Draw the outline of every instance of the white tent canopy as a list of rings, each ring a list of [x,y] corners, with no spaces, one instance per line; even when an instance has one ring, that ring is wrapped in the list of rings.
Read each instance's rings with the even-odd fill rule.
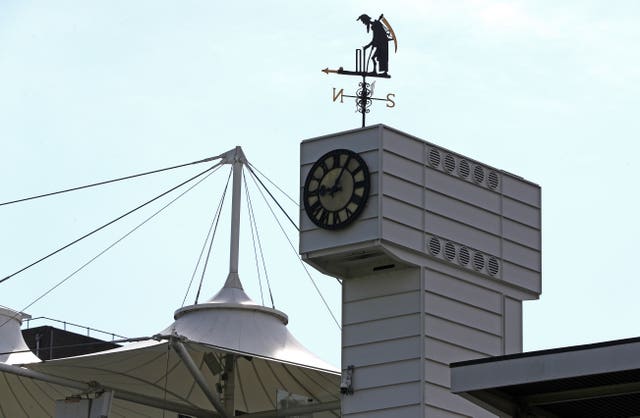
[[[234,181],[230,271],[224,286],[209,302],[184,307],[174,313],[175,322],[154,337],[99,353],[41,362],[28,350],[19,330],[20,320],[14,311],[0,309],[0,315],[17,318],[0,329],[0,348],[12,353],[0,358],[0,416],[9,418],[28,417],[54,417],[55,401],[77,395],[94,397],[105,391],[113,391],[114,397],[110,417],[175,417],[180,414],[196,417],[233,416],[240,413],[249,418],[299,415],[313,412],[314,417],[339,416],[340,402],[340,371],[319,359],[300,344],[286,328],[288,317],[278,310],[255,304],[244,291],[237,272],[241,169],[246,160],[240,147],[220,156],[223,163],[233,164]]]
[[[0,378],[1,414],[7,417],[36,416],[52,416],[54,400],[77,394],[80,385],[92,383],[94,391],[114,390],[116,399],[112,412],[114,416],[161,416],[161,408],[143,408],[128,401],[138,396],[144,403],[195,416],[219,416],[174,346],[175,342],[184,346],[211,390],[220,386],[224,396],[227,382],[233,378],[233,410],[247,414],[282,409],[278,394],[289,393],[309,400],[320,409],[326,408],[334,412],[326,416],[338,416],[340,372],[323,362],[308,351],[288,332],[284,323],[286,316],[278,311],[254,304],[240,288],[225,287],[211,301],[181,309],[176,312],[176,321],[156,338],[130,344],[122,347],[94,354],[23,365],[28,369],[55,378],[68,379],[79,384],[71,387],[31,380],[23,376],[11,376],[16,370],[5,370]],[[224,376],[226,367],[234,376]]]

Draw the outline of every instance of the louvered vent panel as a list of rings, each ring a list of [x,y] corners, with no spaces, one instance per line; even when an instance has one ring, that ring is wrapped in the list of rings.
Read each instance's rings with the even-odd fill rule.
[[[480,164],[472,163],[465,159],[448,152],[440,150],[434,147],[428,147],[426,157],[429,166],[450,175],[458,176],[458,177],[495,191],[499,191],[500,181],[500,174]]]
[[[438,167],[440,164],[441,158],[440,153],[437,149],[433,148],[432,147],[429,151],[428,157],[429,163],[432,167]]]
[[[500,277],[500,271],[501,267],[499,258],[450,240],[446,240],[436,236],[427,237],[427,245],[429,254],[436,258],[449,263],[453,263],[463,268],[471,270],[492,277]]]

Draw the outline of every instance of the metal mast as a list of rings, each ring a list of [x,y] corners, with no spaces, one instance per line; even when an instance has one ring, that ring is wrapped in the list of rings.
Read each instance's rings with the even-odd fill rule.
[[[239,261],[240,232],[241,210],[242,178],[242,172],[243,166],[247,161],[240,145],[234,148],[223,155],[222,163],[227,164],[232,164],[232,173],[233,177],[232,190],[232,208],[231,221],[230,250],[229,273],[224,288],[232,288],[243,289],[238,273]],[[228,416],[235,416],[235,355],[231,354],[226,354],[223,377],[224,386],[223,387],[223,402],[225,411]]]
[[[229,273],[224,287],[243,288],[238,275],[239,255],[240,217],[241,213],[242,171],[243,166],[247,161],[245,156],[240,146],[236,146],[235,148],[222,155],[222,164],[232,164],[233,175],[231,228]]]

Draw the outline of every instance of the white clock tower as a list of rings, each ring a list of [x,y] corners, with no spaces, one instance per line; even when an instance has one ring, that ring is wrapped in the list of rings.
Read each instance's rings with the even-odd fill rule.
[[[377,125],[306,140],[301,143],[301,194],[303,202],[300,217],[300,252],[305,261],[324,273],[342,279],[342,366],[344,390],[341,413],[345,417],[392,418],[439,417],[492,417],[489,413],[449,391],[451,362],[522,352],[522,301],[537,299],[541,291],[541,220],[540,187],[520,177],[495,168],[383,125]],[[356,176],[362,169],[344,159],[335,161],[333,168],[317,162],[333,150],[348,150],[358,155],[368,168],[366,204],[344,222],[338,206],[362,201],[354,184],[364,184]],[[324,209],[317,204],[313,213],[308,209],[320,195]],[[311,167],[324,167],[311,174]]]

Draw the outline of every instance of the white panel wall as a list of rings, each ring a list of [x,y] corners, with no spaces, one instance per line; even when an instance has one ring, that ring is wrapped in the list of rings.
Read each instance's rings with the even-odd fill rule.
[[[492,415],[456,395],[450,393],[451,382],[449,364],[453,362],[504,354],[504,333],[505,321],[503,295],[496,291],[458,278],[453,274],[447,274],[432,268],[426,267],[422,269],[425,290],[424,294],[425,330],[424,334],[425,354],[425,404],[427,408],[426,416],[459,417],[494,417]]]
[[[304,141],[301,147],[301,186],[310,167],[323,154],[335,148],[347,148],[359,152],[371,170],[372,189],[368,204],[360,219],[348,228],[338,231],[327,231],[317,228],[308,218],[302,208],[300,215],[300,251],[313,262],[315,252],[329,251],[344,252],[351,245],[380,240],[429,256],[428,243],[432,237],[438,238],[443,246],[449,241],[454,247],[454,262],[458,263],[458,250],[463,247],[484,258],[483,268],[471,268],[529,292],[534,299],[541,290],[541,262],[540,187],[509,173],[493,168],[469,158],[384,126],[377,126]],[[344,274],[344,270],[339,268],[341,261],[337,258],[333,264],[336,274]],[[321,267],[331,273],[332,267],[325,264]],[[492,259],[492,271],[487,268],[488,261]]]
[[[301,147],[301,185],[312,164],[324,153],[337,148],[348,148],[360,153],[371,170],[372,192],[362,217],[352,225],[340,231],[321,231],[300,211],[300,251],[309,263],[343,279],[342,368],[354,365],[353,394],[342,397],[342,411],[344,417],[468,417],[481,418],[493,416],[451,392],[449,363],[522,351],[522,301],[537,298],[541,290],[541,252],[540,187],[521,178],[382,125],[304,141]],[[373,268],[385,263],[389,269],[373,273]]]
[[[342,411],[344,417],[375,416],[402,416],[413,417],[420,416],[423,396],[422,369],[422,311],[420,269],[415,268],[372,274],[343,282],[343,301],[342,364],[343,370],[352,364],[355,368],[353,379],[354,394],[342,398]]]
[[[381,207],[382,239],[430,254],[427,247],[429,238],[437,237],[445,244],[450,241],[455,247],[455,258],[460,247],[466,247],[473,252],[481,252],[487,263],[492,256],[496,267],[490,275],[536,294],[540,292],[541,255],[540,224],[540,191],[539,187],[506,172],[496,169],[429,143],[390,129],[382,129],[382,145],[379,170],[381,188],[379,192]],[[417,235],[418,231],[426,232],[419,248]],[[387,220],[393,220],[393,227],[387,227]]]

